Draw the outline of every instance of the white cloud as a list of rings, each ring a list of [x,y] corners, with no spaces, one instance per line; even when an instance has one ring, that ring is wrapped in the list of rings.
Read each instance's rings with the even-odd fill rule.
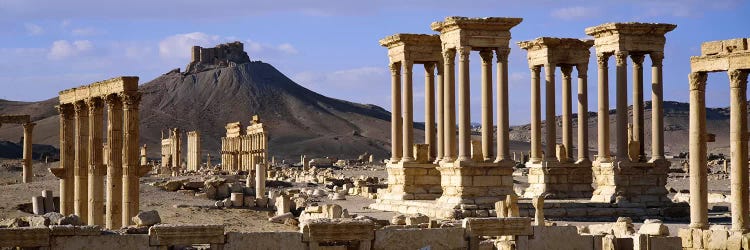
[[[277,45],[266,43],[259,42],[249,39],[244,42],[246,51],[249,52],[251,57],[254,57],[258,55],[269,54],[295,55],[299,53],[295,47],[289,43],[284,43]]]
[[[35,24],[30,23],[26,23],[24,26],[27,33],[27,34],[32,35],[40,35],[44,33],[44,29],[40,26]]]
[[[71,31],[72,35],[77,36],[88,36],[93,35],[97,33],[97,30],[93,28],[88,27],[86,28],[78,28],[74,29]]]
[[[77,40],[72,42],[72,43],[66,40],[58,40],[53,42],[52,46],[47,54],[48,58],[54,60],[58,60],[66,58],[83,54],[92,50],[93,49],[93,45],[90,41],[86,40]]]
[[[590,7],[576,6],[577,7],[572,7],[556,9],[551,12],[552,17],[564,20],[573,20],[584,19],[598,16],[600,12],[598,8],[594,7]]]
[[[356,102],[376,104],[382,107],[389,107],[390,99],[390,74],[386,67],[377,67],[365,66],[363,67],[339,70],[328,72],[305,71],[292,74],[290,78],[296,82],[314,91],[328,96],[350,100],[356,96]],[[365,94],[362,89],[368,89]]]
[[[277,48],[278,50],[287,54],[297,54],[298,52],[295,47],[288,43],[284,43],[277,46]]]
[[[200,32],[191,32],[193,33],[179,34],[168,37],[159,42],[159,55],[165,59],[188,59],[190,56],[192,46],[214,46],[218,43],[220,43],[225,40],[216,35],[211,35]]]

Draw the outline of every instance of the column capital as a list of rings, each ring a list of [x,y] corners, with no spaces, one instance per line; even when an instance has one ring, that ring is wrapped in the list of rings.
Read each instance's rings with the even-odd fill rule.
[[[571,75],[573,66],[571,65],[563,65],[561,66],[560,66],[562,74],[563,79],[569,80],[571,79]]]
[[[642,66],[643,61],[645,57],[645,54],[643,53],[631,53],[630,55],[632,62],[633,60],[634,65],[639,67]]]
[[[454,49],[446,49],[448,50],[444,50],[442,53],[444,59],[444,63],[447,64],[453,64],[455,60],[456,52],[456,50]]]
[[[749,71],[733,69],[735,70],[729,70],[728,72],[730,83],[730,88],[736,88],[747,89],[747,84],[748,72]]]
[[[706,84],[707,80],[707,73],[705,72],[693,72],[689,74],[689,78],[690,90],[692,91],[696,90],[699,91],[705,91]]]
[[[107,95],[104,99],[109,109],[117,108],[122,106],[122,101],[120,96],[116,94],[109,94],[111,95]]]
[[[389,64],[389,68],[391,72],[392,75],[399,75],[401,71],[401,62],[393,62]]]
[[[121,95],[122,99],[124,105],[130,109],[137,109],[142,97],[142,94],[138,92],[134,93],[124,93]]]
[[[84,101],[78,101],[73,104],[74,110],[76,115],[80,116],[81,115],[87,115],[88,107],[87,108],[87,103]]]
[[[660,67],[662,66],[662,64],[664,57],[664,53],[661,51],[652,51],[654,52],[650,52],[649,55],[651,59],[652,63],[653,66]]]
[[[73,105],[69,104],[62,104],[60,105],[54,106],[62,117],[67,119],[71,118],[74,113],[74,109]]]
[[[424,65],[425,71],[431,74],[433,73],[436,67],[436,62],[426,62],[428,63],[424,63]]]
[[[578,77],[587,77],[588,65],[589,64],[579,64],[575,65]]]
[[[556,64],[554,63],[549,63],[544,65],[545,71],[545,75],[550,76],[554,76],[555,74],[556,68]]]
[[[609,57],[613,54],[609,53],[597,53],[596,58],[597,56],[597,62],[600,68],[601,67],[605,68],[609,65],[608,64]]]
[[[626,51],[616,51],[614,54],[617,66],[623,66],[627,64],[627,60],[628,52]]]
[[[482,64],[491,64],[492,58],[493,58],[493,54],[492,50],[488,49],[481,49],[479,53],[482,60]]]
[[[401,62],[401,66],[404,68],[403,71],[405,73],[411,73],[413,68],[414,62],[410,60],[405,60]]]
[[[508,61],[508,57],[511,49],[509,48],[496,48],[495,51],[497,58],[497,62],[506,62]]]
[[[536,74],[540,73],[541,69],[541,66],[537,65],[533,65],[535,66],[530,66],[529,68],[532,73],[536,75]]]
[[[22,125],[24,129],[24,130],[28,130],[33,129],[36,124],[37,123],[30,122],[29,123],[25,123]]]
[[[97,111],[102,109],[101,108],[103,107],[103,102],[102,98],[97,97],[93,97],[86,100],[86,101],[88,108],[89,113],[92,114]]]
[[[469,61],[469,56],[471,51],[471,47],[469,46],[462,46],[456,48],[457,52],[459,55],[459,60],[462,61]]]

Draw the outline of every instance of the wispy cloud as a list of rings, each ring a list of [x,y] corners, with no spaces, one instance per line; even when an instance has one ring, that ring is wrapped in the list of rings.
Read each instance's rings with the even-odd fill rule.
[[[556,9],[552,11],[550,15],[555,18],[563,20],[577,20],[598,17],[600,13],[599,8],[595,7],[589,7],[577,6],[575,7],[571,7]]]
[[[96,29],[89,27],[85,28],[77,28],[72,30],[71,33],[72,35],[77,36],[87,36],[94,35],[98,33],[98,29],[97,31]]]
[[[23,24],[27,34],[30,35],[34,36],[36,35],[40,35],[44,33],[44,29],[40,26],[35,24],[29,23]]]
[[[93,46],[92,42],[85,40],[78,40],[71,42],[64,40],[58,40],[53,42],[52,46],[48,54],[48,58],[54,60],[59,60],[74,56],[77,56],[92,50]]]

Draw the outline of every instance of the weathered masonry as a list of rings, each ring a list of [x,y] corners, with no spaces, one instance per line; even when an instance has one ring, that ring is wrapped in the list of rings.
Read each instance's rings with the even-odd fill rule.
[[[23,160],[23,167],[22,180],[24,183],[28,183],[32,181],[33,174],[32,151],[32,139],[33,129],[36,124],[31,122],[29,115],[0,115],[0,127],[3,123],[12,124],[21,124],[23,127],[23,155],[22,153]]]
[[[196,171],[200,168],[201,162],[201,154],[200,133],[197,131],[188,131],[187,134],[187,171]]]
[[[182,167],[181,163],[182,161],[181,157],[182,153],[182,143],[181,132],[179,128],[168,129],[168,137],[164,138],[162,131],[161,146],[161,161],[162,173],[170,173],[173,171],[178,171]]]
[[[252,117],[251,124],[243,130],[240,122],[227,123],[226,127],[227,131],[226,136],[221,138],[221,154],[222,169],[226,171],[251,171],[255,169],[256,164],[266,164],[267,160],[267,145],[268,139],[265,127],[260,121],[258,115]]]

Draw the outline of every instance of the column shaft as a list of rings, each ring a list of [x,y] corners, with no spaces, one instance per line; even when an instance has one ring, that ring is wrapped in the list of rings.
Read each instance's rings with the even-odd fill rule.
[[[572,66],[568,65],[563,65],[565,66],[561,66],[562,78],[562,143],[566,150],[566,155],[569,161],[573,159],[572,155],[573,151],[572,148],[573,144],[572,127],[572,103],[571,99],[572,95],[571,86],[571,78]]]
[[[507,48],[499,48],[496,50],[497,58],[497,108],[496,112],[497,118],[496,139],[497,143],[497,155],[496,162],[500,162],[505,160],[509,160],[510,155],[509,140],[509,129],[508,84],[509,86],[508,77],[508,55],[511,49]]]
[[[492,50],[485,49],[485,50],[480,51],[480,56],[482,60],[481,77],[481,143],[483,158],[484,161],[492,160],[492,141],[493,124],[492,101],[493,103],[492,94],[492,62],[493,54]]]
[[[102,154],[102,140],[103,118],[103,104],[101,98],[93,98],[88,100],[89,124],[89,138],[88,151],[89,155],[88,188],[89,197],[88,204],[88,225],[105,225],[104,214],[104,174]]]
[[[445,78],[444,83],[444,111],[443,117],[444,119],[443,130],[444,138],[444,162],[453,162],[456,158],[456,125],[455,120],[456,116],[455,109],[455,61],[456,49],[449,49],[443,52],[444,62],[444,74]]]
[[[403,131],[402,162],[410,162],[414,160],[412,149],[414,144],[413,129],[413,76],[412,72],[413,66],[413,62],[409,61],[402,62],[404,82],[403,91],[403,115],[402,119],[403,125],[402,124]]]
[[[123,226],[132,224],[130,218],[134,217],[139,211],[139,174],[140,167],[138,164],[138,150],[139,114],[139,106],[141,97],[140,93],[127,93],[122,96],[123,106],[123,130],[124,134],[123,147],[123,187],[123,199],[122,220]]]
[[[643,68],[642,66],[644,55],[639,53],[637,54],[632,54],[631,59],[633,62],[633,68],[632,72],[633,76],[633,105],[632,109],[633,139],[639,142],[639,160],[645,159],[644,114],[643,87]]]
[[[545,120],[546,132],[544,157],[546,161],[556,161],[555,151],[556,143],[556,133],[555,98],[555,76],[556,64],[545,64],[545,104]]]
[[[107,123],[107,144],[109,148],[108,152],[107,173],[106,227],[112,229],[117,229],[122,227],[122,177],[123,173],[122,164],[122,155],[123,135],[122,130],[123,126],[122,122],[123,116],[122,103],[120,99],[117,95],[111,95],[106,98],[108,108]]]
[[[33,129],[36,124],[34,123],[27,123],[23,125],[23,132],[24,136],[23,143],[23,171],[22,175],[24,183],[28,183],[32,182],[33,172],[32,152],[33,138]]]
[[[442,61],[436,63],[437,74],[437,78],[436,89],[437,89],[436,96],[437,101],[436,106],[437,111],[436,114],[436,121],[437,125],[436,134],[436,155],[435,162],[439,162],[443,158],[444,154],[444,127],[444,119],[443,121],[444,113],[444,81],[443,66]]]
[[[610,152],[609,137],[609,101],[608,78],[608,59],[611,54],[597,54],[598,70],[598,113],[597,117],[598,151],[598,161],[609,161],[611,156]]]
[[[74,195],[75,197],[74,182],[75,154],[74,146],[75,148],[75,125],[73,115],[74,112],[71,104],[64,104],[57,107],[60,114],[60,168],[62,168],[64,172],[64,176],[60,180],[60,207],[59,209],[60,213],[66,216],[74,213]]]
[[[588,133],[588,104],[587,81],[587,64],[581,64],[576,66],[578,81],[578,138],[577,146],[578,148],[578,161],[589,160]]]
[[[436,135],[435,124],[435,78],[434,74],[435,70],[435,63],[424,63],[425,71],[425,136],[424,143],[429,145],[429,152],[428,156],[429,160],[433,160],[436,156],[436,140],[435,133]]]
[[[746,96],[747,84],[747,72],[743,72],[739,70],[732,70],[728,72],[730,80],[730,136],[731,168],[731,192],[732,230],[737,231],[741,231],[748,228],[748,164],[747,123],[747,100]]]
[[[458,99],[459,115],[458,124],[459,128],[458,135],[459,139],[458,146],[458,161],[470,161],[471,159],[470,151],[471,141],[470,107],[470,83],[469,58],[471,47],[465,46],[458,48],[459,60],[459,68]]]
[[[628,159],[628,149],[627,126],[628,122],[627,115],[628,111],[627,96],[627,52],[623,51],[619,51],[615,53],[616,65],[616,142],[617,158],[620,160],[624,160]]]
[[[531,145],[530,162],[537,162],[541,161],[541,123],[540,80],[540,66],[533,66],[529,69],[531,69]]]
[[[88,128],[89,124],[88,117],[88,108],[85,102],[80,101],[75,103],[75,120],[76,126],[75,131],[76,135],[75,156],[75,169],[74,173],[75,177],[75,199],[74,213],[79,216],[83,223],[88,223],[88,207],[87,202],[89,198],[88,195],[88,145],[89,141],[88,136]]]
[[[651,145],[652,153],[652,161],[663,160],[665,159],[664,152],[663,103],[663,85],[662,70],[663,52],[651,52],[650,56],[652,63],[652,136],[652,141]]]
[[[391,129],[391,162],[394,163],[400,161],[402,156],[402,150],[401,148],[402,144],[401,111],[401,62],[390,63],[391,78],[392,82],[391,88],[392,86]]]
[[[689,75],[690,85],[689,142],[690,194],[690,227],[695,228],[708,229],[707,175],[706,140],[706,122],[705,89],[707,77],[707,73],[692,73]]]

